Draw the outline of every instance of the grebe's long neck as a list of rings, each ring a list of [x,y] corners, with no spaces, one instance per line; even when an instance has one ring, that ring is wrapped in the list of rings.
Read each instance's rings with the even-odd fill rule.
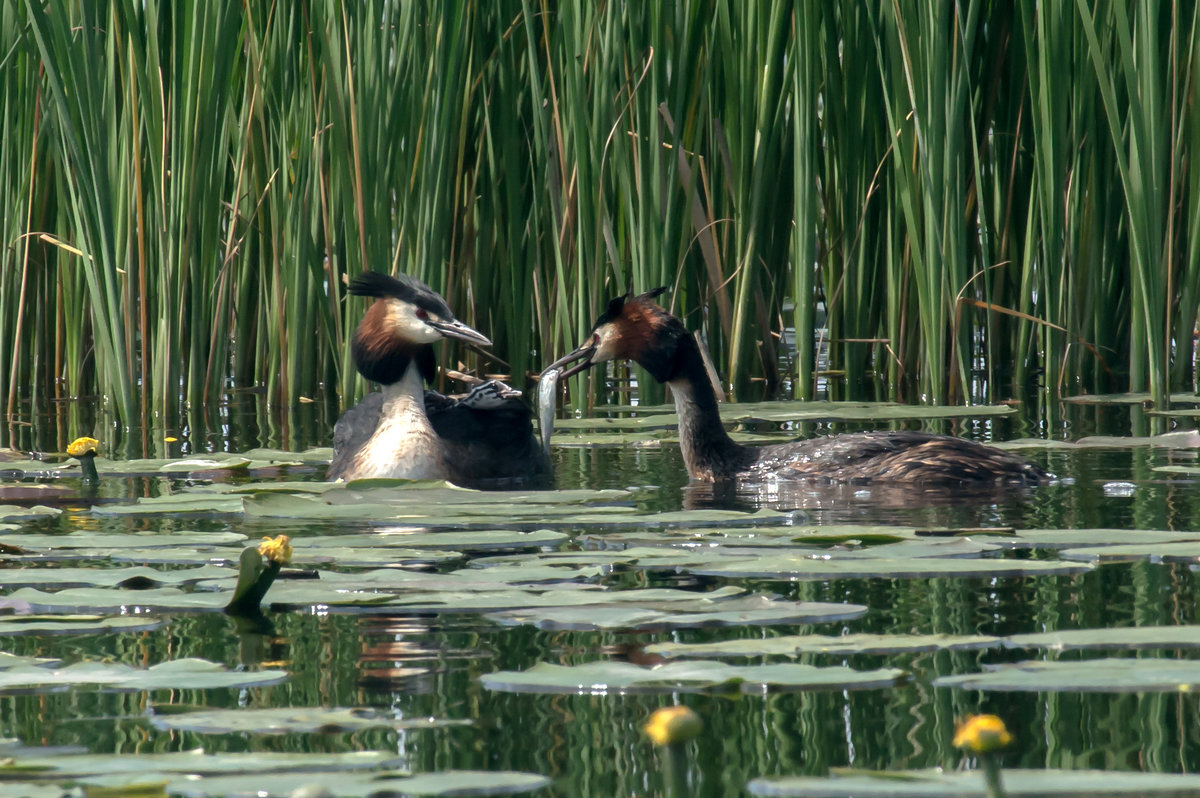
[[[709,481],[733,476],[754,461],[753,450],[738,444],[730,438],[721,421],[718,402],[696,343],[691,336],[685,334],[678,339],[678,347],[670,376],[666,381],[672,392],[679,420],[680,445],[689,476],[694,479]]]
[[[424,397],[424,381],[415,359],[405,370],[399,381],[382,386],[383,402],[377,425],[363,452],[368,472],[395,478],[418,479],[446,479],[449,473],[445,461],[442,447],[426,413]]]

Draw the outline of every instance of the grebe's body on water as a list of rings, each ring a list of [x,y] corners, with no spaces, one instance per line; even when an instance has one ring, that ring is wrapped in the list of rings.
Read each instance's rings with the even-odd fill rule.
[[[1050,478],[1045,471],[1015,455],[970,440],[922,432],[886,431],[841,434],[782,444],[752,447],[733,442],[721,422],[716,394],[710,382],[697,343],[679,320],[652,301],[664,288],[641,295],[615,298],[597,321],[586,342],[545,370],[562,369],[559,380],[597,364],[616,359],[633,359],[659,381],[670,386],[679,419],[679,434],[682,453],[690,478],[701,481],[824,480],[837,482],[986,483],[1036,484]]]
[[[348,288],[351,294],[376,298],[353,335],[351,352],[356,368],[366,378],[383,386],[341,415],[334,429],[334,456],[326,477],[331,481],[370,478],[443,479],[465,487],[500,487],[549,481],[549,459],[532,434],[531,414],[518,392],[494,380],[477,385],[465,397],[447,397],[424,388],[437,373],[432,344],[447,337],[486,347],[490,339],[455,318],[443,298],[419,280],[367,272],[354,279]]]

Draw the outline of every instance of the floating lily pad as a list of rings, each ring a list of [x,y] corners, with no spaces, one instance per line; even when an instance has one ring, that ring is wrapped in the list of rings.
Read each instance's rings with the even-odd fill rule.
[[[254,795],[260,798],[284,798],[302,794],[321,795],[326,793],[344,798],[372,798],[380,796],[490,796],[519,794],[543,789],[551,783],[546,777],[535,774],[504,771],[493,772],[473,771],[447,771],[410,776],[400,772],[308,772],[299,765],[293,772],[249,773],[226,776],[211,776],[200,779],[175,777],[166,787],[169,794],[193,798],[222,797],[230,795]],[[124,781],[109,778],[104,783],[120,785]],[[88,779],[89,784],[101,781]]]
[[[410,549],[428,548],[461,551],[482,551],[533,548],[558,545],[569,538],[566,534],[546,529],[528,531],[512,530],[486,530],[429,532],[421,529],[399,528],[392,530],[382,530],[373,533],[349,534],[326,537],[306,537],[293,540],[293,548],[303,556],[304,549],[339,548],[367,548],[395,546]]]
[[[223,609],[229,598],[228,594],[212,592],[201,592],[189,593],[173,587],[157,588],[146,590],[126,590],[114,588],[69,588],[53,592],[47,592],[34,588],[27,587],[18,589],[9,595],[9,599],[25,602],[35,610],[45,612],[81,613],[115,611],[127,611],[134,608],[153,610],[175,610],[214,611]]]
[[[893,686],[906,677],[905,672],[895,669],[858,671],[842,666],[820,667],[797,664],[734,666],[714,661],[697,660],[644,667],[627,662],[605,661],[575,666],[565,666],[542,662],[525,671],[498,671],[479,678],[488,689],[512,692],[590,694],[639,692],[646,693],[721,691],[759,692],[770,689],[863,689]]]
[[[1190,692],[1200,688],[1200,661],[1145,658],[1107,658],[1094,660],[1062,662],[1038,660],[1007,664],[987,665],[982,673],[944,676],[934,680],[934,686],[979,690],[1053,692],[1062,691],[1087,692]]]
[[[943,650],[977,650],[1001,646],[1002,638],[981,635],[970,635],[851,634],[842,636],[810,635],[794,635],[766,638],[750,638],[694,644],[676,643],[660,643],[647,646],[646,653],[672,658],[692,658],[782,656],[794,657],[810,654],[830,654],[835,655],[915,653]]]
[[[285,671],[271,670],[230,672],[222,665],[204,660],[188,658],[166,662],[146,668],[136,668],[120,663],[82,662],[59,668],[25,666],[0,670],[0,691],[36,691],[69,687],[94,686],[116,690],[199,689],[258,686],[281,683],[288,675]]]
[[[179,493],[159,497],[141,498],[132,504],[97,504],[92,509],[92,513],[103,516],[135,516],[161,514],[232,514],[241,513],[243,500],[240,496],[229,496],[199,493]]]
[[[5,652],[0,652],[0,670],[34,666],[41,667],[52,666],[60,664],[61,660],[51,658],[17,655]]]
[[[1157,546],[1161,544],[1194,541],[1200,544],[1200,534],[1159,530],[1100,529],[1022,529],[1011,535],[994,535],[983,533],[974,535],[1005,549],[1037,549],[1054,550],[1126,545],[1135,542],[1139,546]]]
[[[1014,635],[1004,639],[1004,646],[1010,648],[1041,648],[1055,650],[1088,649],[1101,650],[1172,649],[1200,648],[1200,625],[1181,625],[1176,626],[1128,627],[1100,629],[1081,629]]]
[[[470,720],[442,720],[431,718],[406,719],[371,708],[356,708],[281,707],[277,708],[253,708],[217,709],[153,715],[152,722],[155,727],[211,734],[221,734],[235,732],[249,732],[263,734],[280,734],[297,732],[330,734],[351,732],[377,727],[410,730],[470,725]]]
[[[159,619],[129,616],[75,615],[18,615],[16,616],[0,616],[0,636],[41,635],[70,634],[75,635],[143,631],[154,629],[162,625],[163,621]]]
[[[64,781],[86,779],[90,782],[100,776],[125,774],[142,781],[150,780],[149,774],[188,774],[198,776],[245,774],[259,775],[328,770],[346,774],[388,767],[400,767],[403,763],[394,754],[374,751],[358,751],[336,754],[310,752],[300,753],[279,753],[265,752],[208,754],[199,750],[185,752],[132,754],[126,755],[108,753],[18,757],[6,764],[9,773],[37,773],[40,778]]]
[[[610,606],[560,607],[519,610],[490,614],[485,617],[506,625],[532,625],[544,630],[655,629],[755,625],[789,625],[847,620],[866,614],[867,608],[861,605],[814,602],[794,602],[775,600],[760,595],[721,601],[672,602],[668,607]]]
[[[821,560],[791,555],[778,555],[743,559],[730,558],[724,562],[713,561],[708,564],[687,568],[692,573],[704,575],[804,580],[818,579],[875,578],[1003,577],[1038,575],[1058,575],[1080,573],[1090,568],[1082,563],[991,558],[962,559],[933,557],[904,559],[872,558],[852,558]]]
[[[38,505],[28,507],[13,505],[0,505],[0,521],[10,522],[15,521],[29,521],[41,518],[52,517],[60,515],[62,511],[61,509]]]
[[[210,565],[197,568],[174,570],[158,570],[146,567],[104,568],[70,568],[66,567],[10,569],[5,572],[3,580],[6,587],[31,586],[72,587],[77,586],[108,587],[129,587],[136,588],[193,584],[200,581],[225,578],[230,579],[236,578],[237,570]]]
[[[826,798],[924,798],[928,796],[953,796],[957,798],[983,798],[989,794],[980,771],[951,772],[938,769],[918,771],[848,771],[826,777],[791,777],[754,779],[747,784],[748,793],[755,796]],[[1113,771],[1063,770],[1032,770],[1005,768],[1002,774],[1004,792],[1011,796],[1121,796],[1188,795],[1200,790],[1200,776],[1189,774],[1171,774]]]
[[[1072,548],[1060,552],[1059,556],[1065,560],[1106,563],[1117,562],[1130,562],[1147,559],[1153,562],[1169,562],[1192,561],[1200,558],[1200,541],[1192,542],[1145,544],[1140,542],[1118,545]],[[1129,532],[1126,539],[1136,538],[1137,532]]]
[[[20,534],[6,540],[27,549],[55,550],[60,549],[92,549],[149,548],[179,546],[212,545],[217,546],[247,541],[247,535],[234,532],[189,532],[167,533],[105,533],[88,531],[62,535],[46,534]]]

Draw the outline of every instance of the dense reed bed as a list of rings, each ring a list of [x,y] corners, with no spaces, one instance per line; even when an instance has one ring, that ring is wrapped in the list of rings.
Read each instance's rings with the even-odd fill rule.
[[[630,3],[534,0],[409,0],[200,3],[148,0],[16,0],[0,5],[0,220],[0,394],[9,412],[56,398],[98,394],[116,422],[135,426],[222,401],[232,390],[259,389],[280,409],[334,389],[347,402],[363,389],[347,360],[347,337],[363,306],[345,296],[343,276],[371,268],[413,273],[443,292],[462,319],[493,336],[501,364],[447,351],[445,362],[524,375],[580,340],[609,296],[670,284],[669,305],[703,333],[736,397],[814,394],[816,351],[825,344],[835,390],[881,374],[882,396],[935,402],[1000,399],[1035,386],[1043,395],[1146,390],[1161,407],[1171,391],[1195,391],[1194,334],[1200,291],[1200,207],[1197,6],[1190,2],[1016,4],[981,0]]]

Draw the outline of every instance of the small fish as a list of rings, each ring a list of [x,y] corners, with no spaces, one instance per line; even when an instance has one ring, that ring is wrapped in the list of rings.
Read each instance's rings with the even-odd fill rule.
[[[557,384],[562,369],[554,368],[542,373],[538,388],[538,415],[540,434],[543,448],[549,455],[550,447],[550,440],[553,430],[557,393]]]

